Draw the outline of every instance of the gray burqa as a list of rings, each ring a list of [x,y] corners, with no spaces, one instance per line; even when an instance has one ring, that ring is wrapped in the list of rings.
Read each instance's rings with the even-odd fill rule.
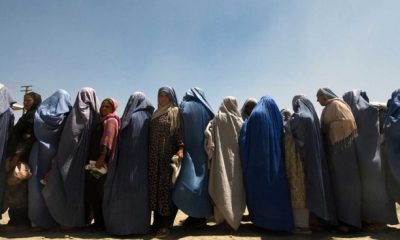
[[[154,108],[145,95],[139,92],[132,94],[127,104],[123,115],[116,156],[109,164],[109,169],[105,184],[103,203],[103,212],[106,229],[108,233],[118,235],[143,234],[147,234],[150,226],[150,218],[151,214],[149,204],[148,179],[148,157],[149,125]]]
[[[381,164],[380,149],[379,122],[379,110],[369,105],[369,100],[365,92],[360,90],[348,91],[343,95],[343,99],[350,107],[356,121],[358,132],[358,136],[355,140],[361,183],[361,214],[362,220],[368,223],[393,224],[398,224],[396,212],[395,203],[389,197],[385,185],[385,174]]]

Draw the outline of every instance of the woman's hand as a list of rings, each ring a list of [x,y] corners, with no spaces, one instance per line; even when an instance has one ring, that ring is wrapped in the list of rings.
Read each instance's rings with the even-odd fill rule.
[[[95,165],[95,167],[101,169],[99,168],[106,167],[106,164],[104,158],[100,157],[99,158],[96,162]]]

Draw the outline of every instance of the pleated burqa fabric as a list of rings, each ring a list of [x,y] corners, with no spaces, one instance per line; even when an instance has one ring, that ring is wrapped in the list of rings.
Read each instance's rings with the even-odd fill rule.
[[[198,88],[191,88],[185,95],[180,105],[181,125],[184,143],[184,157],[179,176],[174,186],[172,198],[176,206],[186,214],[192,217],[201,218],[207,218],[212,216],[212,207],[208,191],[208,160],[206,152],[204,148],[204,131],[207,125],[214,115],[206,99],[203,91]]]
[[[118,235],[143,234],[147,234],[150,227],[150,215],[148,183],[148,157],[149,127],[151,118],[154,108],[146,96],[140,92],[135,92],[130,97],[124,111],[121,121],[121,127],[117,150],[115,157],[110,163],[105,184],[103,202],[103,213],[106,230],[108,233]]]
[[[1,218],[1,214],[7,210],[4,207],[4,194],[6,183],[6,177],[7,173],[6,172],[5,163],[7,151],[7,145],[12,129],[14,125],[14,116],[13,111],[11,108],[12,104],[15,102],[11,96],[8,88],[1,84],[0,85],[0,220]]]
[[[343,98],[350,107],[356,121],[357,126],[358,136],[355,140],[361,183],[361,214],[362,220],[368,223],[391,224],[396,224],[398,223],[395,205],[394,201],[390,199],[386,189],[384,168],[382,166],[380,152],[379,116],[379,110],[369,105],[369,100],[365,92],[360,90],[354,90],[344,94]]]
[[[292,231],[294,228],[294,223],[292,210],[290,193],[287,179],[283,153],[283,122],[281,114],[274,100],[268,96],[263,96],[253,110],[249,118],[243,125],[240,137],[240,149],[246,193],[247,205],[251,220],[256,226],[271,230],[286,231]]]
[[[97,121],[99,121],[99,102],[93,88],[82,88],[78,93],[76,100],[63,128],[59,143],[59,147],[55,157],[52,162],[51,170],[49,176],[48,182],[42,192],[50,213],[56,222],[63,226],[70,227],[81,227],[87,225],[87,220],[85,214],[85,171],[84,167],[88,160],[88,149],[91,133]]]
[[[387,182],[387,186],[390,196],[398,203],[400,203],[400,89],[396,89],[392,94],[391,98],[388,103],[388,110],[386,120],[384,126],[384,139],[387,151]]]
[[[70,94],[64,90],[58,90],[41,104],[38,108],[35,114],[34,127],[35,136],[37,141],[34,143],[30,154],[29,163],[32,173],[32,177],[28,182],[28,214],[31,221],[34,225],[43,228],[50,228],[57,225],[47,208],[42,193],[43,186],[40,182],[51,168],[51,162],[57,152],[60,136],[69,112],[72,108]]]
[[[241,165],[238,140],[243,121],[238,109],[236,98],[232,97],[225,97],[220,107],[218,112],[213,119],[208,125],[205,131],[205,148],[210,162],[209,193],[214,204],[214,217],[216,222],[220,223],[225,220],[234,230],[238,230],[246,206],[242,167]]]
[[[294,112],[289,121],[289,125],[292,135],[295,140],[295,144],[304,162],[304,168],[306,183],[306,208],[319,217],[333,224],[337,223],[335,207],[326,156],[323,145],[323,141],[321,132],[319,119],[313,105],[309,99],[302,95],[298,95],[293,98],[292,105]]]

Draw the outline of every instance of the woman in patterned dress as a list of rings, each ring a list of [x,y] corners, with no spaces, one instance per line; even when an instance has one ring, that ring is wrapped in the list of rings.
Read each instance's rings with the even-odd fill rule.
[[[172,173],[171,158],[176,155],[183,160],[183,143],[180,128],[180,123],[178,105],[176,95],[174,89],[170,87],[161,87],[158,92],[158,108],[153,114],[151,119],[150,128],[149,161],[149,181],[150,207],[154,214],[154,218],[152,230],[157,230],[157,236],[162,237],[167,236],[170,228],[173,224],[177,209],[173,203],[171,197],[171,191],[173,186],[171,180]]]

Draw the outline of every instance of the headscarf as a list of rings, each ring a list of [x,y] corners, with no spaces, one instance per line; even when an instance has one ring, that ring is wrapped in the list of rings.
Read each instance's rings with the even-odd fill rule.
[[[254,107],[257,103],[258,102],[256,98],[251,97],[247,99],[246,100],[241,109],[240,112],[243,120],[246,120],[249,116],[246,112],[246,108],[248,104],[253,103],[254,105]]]
[[[1,84],[0,85],[0,115],[6,111],[16,102],[11,96],[10,92],[8,88]]]
[[[153,114],[151,119],[153,120],[154,119],[166,113],[168,113],[168,118],[170,122],[170,128],[171,132],[179,126],[179,122],[178,111],[179,113],[178,107],[178,103],[175,91],[172,87],[164,86],[166,87],[161,87],[158,91],[158,96],[163,92],[167,94],[169,98],[171,103],[168,105],[161,107],[158,103],[158,107],[157,109]]]
[[[115,99],[111,98],[108,98],[104,99],[102,103],[105,102],[107,102],[112,106],[113,110],[112,108],[113,113],[115,112],[118,107],[118,103]]]
[[[30,110],[28,111],[36,110],[41,103],[42,102],[41,95],[37,93],[32,91],[33,92],[30,92],[24,95],[27,96],[31,96],[34,101],[34,102]]]
[[[317,93],[317,96],[325,96],[328,100],[331,99],[338,98],[338,97],[331,89],[324,87],[326,88],[320,88]]]
[[[123,114],[121,118],[121,130],[125,128],[129,123],[131,119],[131,115],[135,112],[142,110],[147,109],[151,112],[155,111],[153,106],[144,93],[140,92],[134,92],[130,97],[127,104]]]
[[[331,149],[330,150],[334,152],[342,151],[350,146],[357,135],[357,128],[355,120],[350,108],[343,100],[338,98],[336,94],[333,93],[333,91],[327,88],[319,89],[317,95],[321,95],[327,97],[327,104],[323,110],[321,116],[321,123],[323,131],[327,135]]]

